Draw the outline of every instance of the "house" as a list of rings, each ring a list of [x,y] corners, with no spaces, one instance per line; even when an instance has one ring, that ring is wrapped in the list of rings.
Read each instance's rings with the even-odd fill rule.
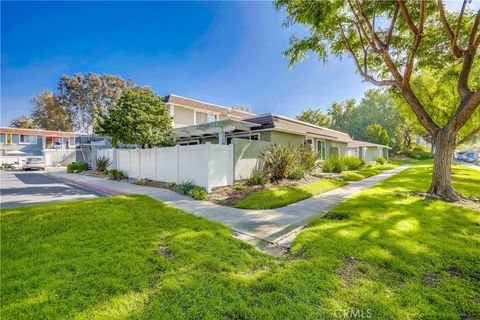
[[[67,132],[37,129],[10,128],[0,127],[0,156],[3,162],[21,162],[26,156],[44,156],[47,165],[52,165],[67,164],[73,161],[83,161],[88,162],[92,155],[84,155],[87,151],[84,146],[91,148],[91,144],[94,143],[104,146],[104,137],[95,137],[90,135],[71,132]]]
[[[354,140],[348,144],[348,149],[347,154],[352,156],[356,156],[360,158],[366,162],[370,162],[374,161],[379,157],[383,157],[388,159],[388,150],[391,150],[391,148],[387,146],[368,142]]]
[[[177,96],[173,96],[175,102],[181,102],[183,106],[187,105],[194,112],[195,116],[190,115],[189,121],[184,121],[185,117],[180,118],[180,122],[174,116],[174,133],[180,145],[187,145],[207,143],[222,144],[230,144],[234,138],[265,142],[296,147],[305,144],[311,145],[314,150],[320,153],[321,159],[325,159],[332,155],[342,156],[346,154],[348,143],[353,141],[348,134],[314,125],[294,119],[272,113],[256,115],[252,113],[209,104],[204,102],[198,103],[194,100],[181,97],[182,101],[177,100]],[[205,121],[205,116],[198,120],[199,109],[209,111],[214,110],[220,115],[211,121]],[[179,107],[175,106],[175,111]]]

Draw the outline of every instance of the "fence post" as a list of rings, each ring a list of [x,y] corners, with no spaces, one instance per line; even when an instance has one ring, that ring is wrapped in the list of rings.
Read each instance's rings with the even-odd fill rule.
[[[211,150],[211,146],[210,142],[208,142],[205,144],[206,148],[207,166],[207,173],[206,171],[207,178],[206,192],[211,192],[211,182],[210,175],[211,161],[210,156]]]
[[[154,153],[155,169],[155,180],[158,181],[158,171],[157,156],[157,152],[158,148],[155,148],[153,149]]]
[[[180,182],[180,149],[179,151],[180,145],[177,144],[175,147],[176,147],[176,161],[177,167],[176,178],[177,176],[176,183],[179,184]]]

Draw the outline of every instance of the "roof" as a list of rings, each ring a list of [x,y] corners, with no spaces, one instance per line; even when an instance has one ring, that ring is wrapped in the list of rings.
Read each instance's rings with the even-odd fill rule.
[[[27,135],[48,136],[74,137],[80,135],[82,135],[81,134],[73,132],[67,132],[57,131],[38,129],[34,129],[14,128],[0,127],[0,133],[5,133],[16,134]]]
[[[165,103],[167,103],[181,106],[203,110],[218,113],[226,116],[242,118],[250,117],[256,114],[250,112],[239,110],[223,106],[201,101],[172,94],[170,94],[164,98]]]
[[[254,130],[265,129],[272,129],[304,135],[309,135],[314,137],[321,138],[328,140],[344,142],[348,143],[353,141],[348,134],[338,131],[318,126],[298,120],[275,114],[269,113],[250,118],[244,119],[242,120],[262,125]]]
[[[368,142],[356,140],[351,141],[353,142],[348,143],[348,148],[367,147],[380,147],[389,149],[393,149],[391,147],[379,144]]]
[[[223,120],[215,121],[198,124],[190,126],[181,127],[175,128],[171,131],[178,137],[193,136],[198,136],[206,134],[216,133],[219,132],[215,129],[221,128],[225,132],[232,132],[236,130],[250,131],[253,127],[257,127],[260,125],[249,122],[239,120],[229,119],[225,119]]]

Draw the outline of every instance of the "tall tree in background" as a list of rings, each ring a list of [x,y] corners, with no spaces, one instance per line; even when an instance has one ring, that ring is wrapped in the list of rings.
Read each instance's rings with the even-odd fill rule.
[[[93,73],[88,73],[84,74],[80,73],[70,77],[66,75],[62,76],[58,84],[58,99],[61,105],[68,110],[70,117],[75,129],[82,132],[87,133],[94,127],[94,119],[97,112],[102,113],[117,101],[127,87],[133,85],[130,81],[128,82],[120,77],[106,74],[100,75]]]
[[[389,145],[390,141],[390,138],[386,130],[379,124],[373,124],[368,126],[367,126],[365,130],[365,137],[367,141],[383,145]]]
[[[329,127],[330,125],[330,120],[327,114],[324,114],[320,109],[316,109],[308,108],[300,113],[296,118],[298,120],[316,125],[322,127]]]
[[[116,147],[120,142],[130,144],[137,144],[143,147],[147,146],[154,147],[171,145],[172,141],[171,136],[171,126],[172,122],[165,104],[163,98],[152,92],[150,88],[139,89],[126,89],[121,97],[114,106],[110,107],[107,111],[99,115],[96,123],[95,132],[112,138],[112,146]]]
[[[306,57],[306,52],[311,50],[325,60],[330,55],[341,56],[348,55],[353,58],[359,74],[367,81],[377,86],[390,87],[400,93],[420,123],[434,139],[436,152],[434,161],[432,181],[428,192],[447,201],[457,201],[463,197],[451,185],[451,159],[458,142],[457,135],[477,109],[480,103],[480,90],[470,78],[473,65],[478,63],[477,49],[480,43],[478,29],[480,22],[480,10],[476,13],[467,9],[468,5],[466,0],[458,12],[447,12],[441,0],[436,3],[432,1],[407,2],[402,0],[394,1],[361,0],[317,1],[276,0],[277,9],[285,8],[288,14],[287,23],[299,23],[310,27],[310,35],[301,39],[292,37],[291,46],[285,53],[291,60],[292,64]],[[416,67],[428,68],[434,72],[443,71],[451,71],[456,83],[456,89],[460,98],[457,104],[449,106],[453,111],[447,122],[443,125],[433,120],[419,94],[412,85],[412,78],[416,73]]]
[[[10,123],[9,127],[16,128],[31,129],[35,129],[36,127],[36,125],[35,125],[30,117],[24,115],[13,119]]]
[[[33,107],[31,115],[31,118],[36,127],[47,130],[64,131],[72,131],[73,127],[72,123],[70,120],[68,112],[59,102],[56,96],[49,91],[45,91],[40,94],[31,98],[31,102]]]

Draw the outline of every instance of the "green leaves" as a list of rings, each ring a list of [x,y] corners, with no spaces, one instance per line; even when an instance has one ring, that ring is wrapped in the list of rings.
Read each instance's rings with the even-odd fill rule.
[[[123,94],[115,105],[109,108],[107,113],[100,115],[97,122],[96,131],[99,134],[108,136],[112,138],[112,144],[115,147],[118,142],[129,144],[134,144],[153,147],[158,146],[165,146],[171,144],[171,119],[163,99],[148,88],[126,89]]]

